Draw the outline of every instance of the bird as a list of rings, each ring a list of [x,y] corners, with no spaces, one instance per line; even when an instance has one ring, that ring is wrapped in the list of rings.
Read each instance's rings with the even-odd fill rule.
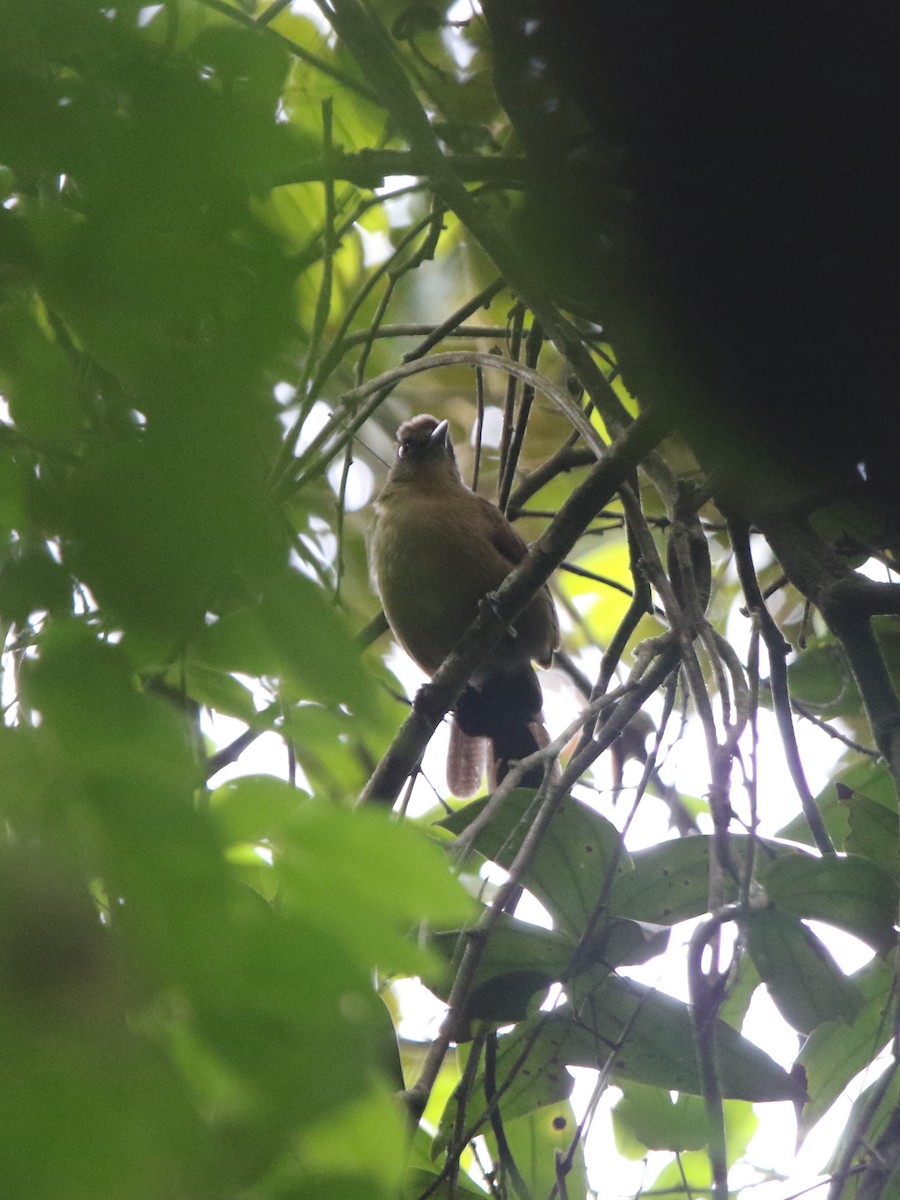
[[[480,602],[492,594],[527,553],[526,543],[498,507],[469,488],[460,476],[447,421],[422,413],[399,425],[396,456],[384,487],[375,502],[375,520],[370,545],[371,579],[395,639],[426,674],[432,677],[477,616]],[[547,585],[538,591],[471,678],[453,708],[446,776],[453,795],[467,797],[476,794],[486,769],[491,788],[509,772],[510,764],[533,753],[549,742],[542,715],[543,696],[533,662],[548,668],[559,645],[558,617]],[[540,766],[524,774],[520,785],[538,787],[545,773]]]

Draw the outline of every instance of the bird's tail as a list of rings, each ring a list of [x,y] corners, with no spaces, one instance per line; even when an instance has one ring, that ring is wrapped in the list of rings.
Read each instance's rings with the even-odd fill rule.
[[[459,697],[454,712],[448,761],[448,782],[455,795],[473,795],[481,781],[486,759],[489,786],[496,786],[508,772],[511,763],[526,758],[548,743],[549,738],[542,719],[542,693],[535,671],[529,665],[513,673],[494,676],[482,683],[469,685]],[[544,767],[538,766],[526,772],[519,784],[524,787],[538,787],[543,779]]]

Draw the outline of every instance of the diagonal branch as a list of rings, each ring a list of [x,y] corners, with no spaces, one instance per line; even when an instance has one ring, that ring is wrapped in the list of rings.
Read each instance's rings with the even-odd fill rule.
[[[873,581],[852,570],[815,532],[805,519],[782,513],[769,513],[759,517],[757,522],[789,579],[820,611],[827,625],[842,644],[861,695],[876,745],[886,762],[896,783],[900,786],[900,702],[871,625],[871,618],[876,615],[900,615],[900,585]]]

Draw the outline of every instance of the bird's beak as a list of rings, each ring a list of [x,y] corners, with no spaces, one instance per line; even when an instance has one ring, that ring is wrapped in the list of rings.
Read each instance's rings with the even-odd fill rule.
[[[449,438],[449,424],[448,420],[443,420],[438,424],[429,437],[429,443],[436,444],[447,445]]]

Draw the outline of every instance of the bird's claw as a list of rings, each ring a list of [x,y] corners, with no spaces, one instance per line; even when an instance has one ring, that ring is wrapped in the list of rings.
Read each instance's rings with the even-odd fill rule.
[[[487,609],[495,619],[502,620],[502,614],[500,610],[500,602],[498,592],[488,592],[479,603],[479,607]],[[509,626],[507,630],[507,635],[513,639],[517,637],[517,632],[513,626]]]

